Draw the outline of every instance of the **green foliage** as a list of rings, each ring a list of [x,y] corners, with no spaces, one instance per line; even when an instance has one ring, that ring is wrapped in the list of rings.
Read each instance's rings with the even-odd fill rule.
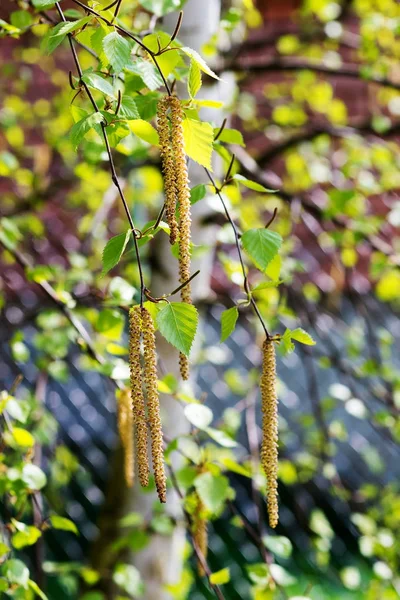
[[[157,313],[156,322],[160,332],[170,344],[174,346],[185,355],[189,355],[192,344],[196,333],[198,322],[198,316],[197,309],[192,305],[184,303],[169,302]]]
[[[103,266],[102,273],[104,275],[114,267],[118,264],[124,252],[129,240],[131,233],[129,229],[126,232],[115,236],[108,241],[103,251],[102,258],[102,262]]]
[[[216,76],[199,53],[170,38],[160,17],[183,7],[182,0],[144,0],[122,3],[113,28],[101,19],[113,20],[113,7],[104,11],[105,1],[93,8],[100,16],[86,15],[82,9],[65,9],[66,23],[39,23],[39,12],[55,5],[47,0],[33,0],[34,11],[23,5],[0,25],[0,35],[12,37],[13,63],[3,64],[4,100],[0,118],[4,140],[0,157],[0,176],[9,179],[11,192],[6,188],[0,228],[3,267],[10,268],[18,252],[35,259],[24,272],[31,285],[51,286],[60,305],[41,309],[35,321],[39,331],[29,342],[19,330],[10,339],[11,356],[22,370],[27,361],[59,382],[69,382],[69,348],[79,344],[79,370],[96,370],[119,385],[128,379],[125,308],[139,301],[140,286],[134,249],[127,246],[131,234],[120,206],[109,196],[113,187],[101,124],[105,129],[130,212],[135,220],[146,283],[157,252],[157,241],[170,231],[163,221],[153,227],[163,201],[163,182],[160,174],[156,106],[167,84],[179,90],[187,88],[189,98],[182,101],[186,156],[211,171],[215,150],[226,171],[217,172],[215,186],[206,178],[191,189],[191,204],[207,199],[207,211],[219,210],[218,188],[239,230],[247,285],[229,227],[215,227],[219,267],[232,285],[221,319],[221,344],[234,331],[240,309],[244,319],[251,314],[250,300],[256,301],[262,316],[284,354],[295,349],[295,342],[312,347],[316,342],[301,328],[306,316],[318,314],[321,298],[334,311],[347,287],[368,288],[381,301],[397,306],[400,278],[397,257],[399,209],[395,196],[400,184],[396,132],[399,110],[396,83],[399,6],[392,0],[381,4],[368,0],[344,7],[353,17],[350,38],[338,4],[327,1],[303,2],[295,20],[299,30],[276,39],[276,57],[280,66],[303,62],[310,68],[290,70],[281,78],[273,74],[255,97],[249,94],[245,83],[230,97],[236,129],[221,126],[220,101],[201,99],[202,79]],[[267,565],[252,550],[243,591],[256,600],[337,598],[394,600],[398,566],[399,504],[396,486],[367,484],[349,494],[336,472],[336,456],[345,440],[352,440],[352,418],[368,420],[380,435],[400,440],[396,411],[399,400],[399,376],[393,360],[394,335],[388,330],[373,331],[374,344],[360,325],[340,326],[347,331],[338,358],[317,347],[321,368],[339,360],[342,378],[319,403],[328,434],[321,459],[321,428],[302,400],[289,421],[282,417],[279,477],[286,493],[297,497],[298,487],[320,478],[338,505],[357,499],[358,511],[349,517],[358,536],[359,555],[346,551],[337,566],[337,531],[322,510],[304,507],[303,522],[308,518],[307,574],[299,572],[298,552],[287,536],[267,534],[261,539],[270,557]],[[12,424],[3,432],[1,492],[10,515],[0,545],[1,570],[0,593],[20,599],[45,598],[22,559],[39,540],[47,543],[47,528],[57,537],[80,533],[72,521],[56,513],[63,500],[62,487],[83,474],[79,462],[67,447],[55,445],[56,421],[31,399],[4,393],[0,399],[0,409]],[[181,404],[194,433],[169,440],[165,460],[174,467],[176,455],[183,462],[175,472],[185,510],[193,518],[199,494],[208,521],[218,519],[235,496],[227,475],[249,478],[255,490],[265,491],[265,479],[237,435],[249,413],[233,407],[217,417],[203,398],[198,401],[169,373],[159,381],[159,390]],[[123,598],[140,596],[144,590],[139,571],[119,560],[119,554],[144,550],[154,535],[171,535],[173,519],[148,504],[148,515],[133,513],[121,520],[122,533],[109,549],[116,567],[107,571]],[[178,350],[188,355],[197,329],[197,309],[184,303],[145,302],[161,334]],[[36,252],[48,238],[49,216],[55,189],[66,213],[73,211],[76,227],[62,261],[36,261]],[[358,68],[369,99],[365,122],[356,120],[352,103],[326,71],[344,68],[352,55],[350,70]],[[227,8],[221,22],[222,37],[216,35],[201,49],[208,62],[215,55],[217,38],[226,42],[237,26],[259,24],[260,15],[251,1]],[[46,573],[78,591],[78,581],[94,587],[102,575],[84,565],[45,563]],[[244,406],[259,378],[257,365],[247,374],[229,369],[220,383]],[[260,164],[257,171],[244,153],[247,178],[241,174],[241,155],[231,164],[230,145],[245,147],[245,139],[262,135],[267,150],[264,164],[261,145],[248,150]],[[358,454],[375,478],[384,465],[383,459],[369,440]],[[70,35],[82,66],[82,81],[74,68],[71,80],[76,90],[68,90],[66,36]],[[191,597],[193,581],[190,563],[186,561],[181,581],[167,590],[181,600]],[[104,361],[95,362],[86,342],[63,313],[63,307],[91,333],[94,350]],[[235,586],[236,571],[222,563],[210,578],[215,585]],[[32,519],[32,496],[41,493],[52,507],[39,524]],[[52,94],[31,95],[33,64],[51,86]],[[50,444],[53,456],[44,470],[32,462],[36,444]],[[144,50],[117,27],[131,28],[148,49]],[[238,515],[229,525],[245,536],[246,528]],[[103,600],[103,593],[91,589],[81,600]],[[222,361],[222,348],[210,348],[210,360]],[[261,343],[263,330],[256,320],[250,329]],[[263,227],[276,207],[279,213],[267,230]],[[214,110],[211,121],[204,121],[202,107]],[[81,82],[89,88],[99,109],[95,110]],[[176,247],[162,259],[173,262],[178,251]],[[360,388],[360,398],[353,397],[352,381]],[[16,50],[16,41],[25,31],[29,34]],[[293,451],[298,433],[301,439],[301,451]],[[278,385],[280,395],[285,393],[286,381]],[[339,415],[341,405],[351,426]],[[151,15],[159,17],[154,31]],[[307,258],[317,248],[311,264]]]
[[[231,334],[234,330],[239,314],[237,307],[232,307],[222,312],[221,319],[221,342],[224,342]]]
[[[282,237],[278,233],[265,229],[252,229],[245,232],[241,238],[241,242],[244,248],[254,263],[261,271],[265,271],[268,265],[273,259],[280,249],[282,242]]]

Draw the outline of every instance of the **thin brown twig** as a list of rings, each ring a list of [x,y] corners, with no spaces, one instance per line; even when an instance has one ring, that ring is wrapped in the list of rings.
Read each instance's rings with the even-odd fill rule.
[[[215,192],[219,198],[224,210],[226,216],[234,233],[235,241],[244,280],[244,288],[250,303],[262,326],[267,339],[271,338],[267,328],[259,310],[256,302],[253,296],[252,296],[248,281],[248,278],[241,248],[240,243],[239,233],[235,224],[230,214],[226,204],[223,198],[220,190],[217,186],[212,176],[207,168],[204,169],[209,179],[215,190]]]

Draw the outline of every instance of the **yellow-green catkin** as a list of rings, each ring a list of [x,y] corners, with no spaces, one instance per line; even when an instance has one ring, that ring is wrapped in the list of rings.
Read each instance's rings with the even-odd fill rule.
[[[177,197],[179,205],[179,279],[182,284],[190,278],[191,260],[191,213],[190,192],[184,140],[182,123],[183,115],[181,104],[178,98],[174,97],[170,97],[172,137],[172,146],[175,164],[176,182]],[[181,353],[180,356],[180,370],[182,378],[186,381],[189,377],[189,362],[187,357]],[[181,289],[181,298],[182,302],[191,303],[191,286],[188,284]]]
[[[260,386],[261,390],[262,410],[262,428],[263,436],[261,448],[261,463],[267,479],[267,495],[269,523],[272,528],[275,528],[278,523],[278,411],[278,402],[276,384],[276,362],[274,342],[267,339],[263,345],[263,355],[262,372]]]
[[[198,550],[202,555],[205,561],[207,560],[208,548],[208,536],[207,519],[205,513],[205,508],[200,498],[198,497],[198,502],[195,514],[193,518],[192,532],[193,538]],[[204,577],[205,573],[203,565],[200,560],[197,560],[197,566],[199,577]]]
[[[164,462],[163,439],[158,388],[157,361],[154,324],[151,315],[144,306],[141,310],[143,329],[144,371],[144,379],[146,391],[148,416],[151,436],[151,445],[154,476],[156,487],[160,502],[166,503],[166,479]]]
[[[157,108],[157,127],[159,136],[162,167],[164,178],[165,200],[165,210],[166,220],[170,229],[170,243],[173,244],[176,242],[178,235],[178,224],[176,218],[176,212],[177,196],[176,181],[175,164],[171,140],[171,135],[169,122],[167,113],[169,108],[170,96],[165,96],[159,100]]]
[[[118,401],[118,430],[124,454],[124,474],[127,487],[132,487],[134,482],[134,426],[132,406],[131,393],[129,389],[120,390]]]
[[[143,391],[142,370],[140,358],[140,347],[142,331],[143,327],[140,307],[137,306],[130,309],[129,316],[129,354],[130,376],[131,392],[133,416],[135,426],[136,448],[138,475],[140,483],[143,487],[147,487],[149,483],[149,467],[147,449],[147,427],[145,405]]]

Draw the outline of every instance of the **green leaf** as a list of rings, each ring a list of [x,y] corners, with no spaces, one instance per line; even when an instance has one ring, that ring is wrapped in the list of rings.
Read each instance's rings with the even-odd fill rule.
[[[210,68],[206,63],[202,57],[194,50],[188,47],[181,47],[180,50],[190,57],[192,61],[196,63],[200,69],[208,75],[220,81],[220,79]]]
[[[97,125],[101,123],[105,119],[100,112],[96,112],[84,118],[73,125],[70,132],[70,138],[74,148],[76,150],[78,146],[87,133]]]
[[[13,547],[18,550],[28,546],[34,545],[42,535],[41,531],[36,527],[22,524],[23,526],[17,532],[13,534],[11,540]]]
[[[295,347],[291,340],[291,331],[290,329],[286,329],[283,335],[280,340],[280,348],[284,354],[286,353],[290,353],[294,351]]]
[[[157,56],[157,62],[165,78],[172,72],[179,62],[182,62],[178,51],[169,51]],[[159,46],[160,44],[161,48],[166,48],[170,40],[170,35],[164,32],[161,31],[145,36],[142,41],[148,48],[154,52],[158,52]],[[169,48],[174,48],[176,46],[174,41],[172,47],[170,44]]]
[[[27,485],[29,489],[34,490],[39,490],[43,488],[47,483],[47,479],[45,474],[38,466],[29,463],[25,464],[22,470],[22,475],[21,480]]]
[[[15,443],[19,446],[24,448],[33,447],[35,443],[34,438],[30,432],[22,428],[14,427],[12,430],[12,436]]]
[[[195,488],[206,508],[213,513],[217,513],[223,508],[225,500],[226,500],[229,494],[229,481],[224,475],[213,475],[210,471],[197,476],[194,482]]]
[[[193,403],[187,405],[184,409],[184,413],[189,422],[195,427],[199,429],[206,429],[213,419],[213,413],[210,408],[201,404]]]
[[[119,564],[116,568],[113,575],[113,581],[123,590],[127,593],[134,597],[141,596],[144,591],[144,586],[139,572],[137,568],[132,565],[124,564]]]
[[[141,78],[147,87],[152,91],[156,90],[163,85],[163,80],[153,62],[150,62],[144,59],[137,59],[134,66],[131,70],[138,74]]]
[[[140,5],[144,7],[145,9],[159,17],[160,17],[171,12],[180,10],[184,4],[186,0],[139,0]]]
[[[17,226],[11,219],[5,217],[0,219],[0,242],[2,242],[6,248],[11,249],[15,249],[18,243],[23,237]]]
[[[120,260],[128,243],[131,232],[132,231],[128,229],[125,233],[120,234],[110,239],[106,245],[103,251],[102,257],[102,261],[103,267],[101,275],[103,276],[119,263]]]
[[[164,336],[166,340],[178,349],[179,351],[188,356],[196,333],[198,321],[198,316],[197,309],[191,304],[175,302],[167,303],[167,304],[157,315],[156,320],[160,333]]]
[[[79,532],[75,524],[70,519],[56,515],[52,515],[50,518],[50,522],[53,528],[55,529],[72,532],[77,535],[79,535]]]
[[[238,174],[233,175],[233,179],[237,181],[246,187],[250,189],[255,191],[262,192],[273,193],[277,191],[278,190],[274,190],[266,188],[262,185],[256,182],[252,181],[248,179],[242,175]]]
[[[48,600],[48,598],[45,594],[33,580],[29,579],[28,584],[29,588],[42,600]]]
[[[268,566],[264,563],[256,563],[252,564],[246,565],[246,569],[250,579],[252,583],[258,586],[263,587],[267,586],[269,582],[270,576],[269,578]]]
[[[224,431],[220,429],[215,429],[208,426],[205,431],[210,437],[220,445],[227,448],[232,448],[237,446],[237,442],[229,435]]]
[[[243,247],[255,264],[261,271],[265,271],[267,266],[278,252],[282,243],[281,235],[277,233],[264,228],[254,229],[249,230],[242,235],[241,240]]]
[[[55,1],[47,0],[32,0],[32,3],[34,7],[41,10],[47,8],[49,8],[55,4]]]
[[[140,115],[137,108],[135,101],[129,96],[124,95],[122,98],[121,103],[119,114],[127,119],[140,119]]]
[[[123,69],[131,63],[131,44],[117,32],[115,31],[106,36],[103,40],[102,44],[104,52],[109,62],[113,68],[116,74],[120,73]]]
[[[159,137],[157,132],[151,124],[144,120],[140,119],[128,121],[129,129],[138,137],[150,144],[158,146],[159,144]]]
[[[241,132],[235,129],[224,128],[220,135],[218,137],[218,141],[243,146],[245,145],[243,138],[243,136]],[[216,135],[220,130],[219,128],[214,128],[214,134]]]
[[[199,184],[190,189],[190,201],[192,205],[196,203],[205,197],[207,192],[207,189],[205,184]]]
[[[115,97],[114,91],[113,87],[110,82],[103,77],[95,73],[87,73],[83,75],[82,79],[88,86],[93,88],[111,97]]]
[[[229,568],[225,568],[210,575],[210,583],[214,585],[222,585],[228,583],[230,580],[230,570]]]
[[[301,328],[297,328],[297,329],[291,331],[291,339],[299,342],[306,345],[315,345],[316,343],[314,339],[305,331]]]
[[[272,281],[262,282],[256,285],[251,291],[254,292],[262,291],[262,290],[274,288],[278,287],[282,282],[283,284],[283,280],[278,280],[276,281]]]
[[[201,70],[198,64],[192,59],[190,63],[188,78],[188,92],[190,97],[193,98],[196,96],[201,87],[202,83],[201,74]]]
[[[292,552],[292,544],[290,540],[286,537],[282,536],[264,536],[263,541],[264,545],[274,554],[283,558],[289,558]]]
[[[284,587],[294,585],[297,581],[297,579],[291,575],[288,571],[281,566],[277,564],[270,564],[269,567],[270,572],[275,582],[279,585]]]
[[[17,584],[21,586],[26,589],[28,584],[29,576],[29,570],[21,560],[15,559],[10,559],[3,564],[2,571],[3,576],[11,583]]]
[[[201,165],[211,170],[212,170],[211,160],[213,147],[213,128],[209,123],[198,121],[187,117],[183,122],[183,128],[186,154]]]
[[[85,17],[76,21],[66,22],[59,23],[47,32],[43,38],[41,44],[41,48],[43,52],[50,54],[60,45],[68,34],[80,28],[91,20],[92,17],[88,16],[90,17]]]
[[[228,309],[224,310],[221,316],[221,336],[220,341],[223,342],[231,335],[234,330],[239,314],[238,310],[236,306],[235,306]]]

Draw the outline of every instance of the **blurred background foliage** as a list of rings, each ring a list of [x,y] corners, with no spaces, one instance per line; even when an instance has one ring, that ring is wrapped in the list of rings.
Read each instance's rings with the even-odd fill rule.
[[[316,338],[317,346],[279,357],[281,416],[280,476],[281,520],[275,535],[266,530],[264,484],[253,443],[259,417],[257,389],[261,333],[244,309],[234,335],[224,346],[219,343],[220,308],[243,298],[241,273],[231,234],[222,217],[216,199],[204,190],[208,221],[217,226],[214,246],[195,246],[194,253],[213,253],[210,295],[202,301],[204,321],[195,388],[191,393],[165,372],[159,390],[190,407],[193,398],[203,399],[210,412],[185,413],[197,435],[170,441],[167,456],[179,450],[191,458],[176,473],[188,513],[197,511],[192,486],[197,471],[192,465],[204,461],[212,480],[207,517],[210,523],[210,567],[226,598],[264,600],[283,598],[393,600],[400,597],[399,560],[400,509],[398,452],[400,392],[399,352],[400,100],[400,4],[394,0],[288,0],[223,3],[220,30],[202,49],[203,56],[224,79],[234,73],[236,86],[228,107],[232,122],[214,146],[222,165],[229,163],[231,147],[236,153],[235,170],[277,193],[267,195],[231,184],[223,190],[242,232],[263,225],[278,207],[274,228],[285,239],[280,256],[268,268],[257,295],[261,312],[274,332],[302,326]],[[110,380],[127,379],[126,308],[138,300],[138,278],[132,250],[126,252],[118,267],[103,277],[101,255],[107,240],[126,229],[98,136],[91,130],[76,152],[69,133],[86,101],[69,88],[67,73],[73,67],[66,42],[50,55],[43,51],[49,24],[44,14],[57,21],[56,11],[35,9],[27,2],[5,2],[0,9],[1,97],[0,132],[2,309],[1,382],[5,390],[0,401],[4,424],[0,492],[3,497],[0,589],[10,597],[29,599],[44,589],[49,598],[137,598],[143,594],[143,582],[130,557],[146,546],[154,534],[170,535],[175,520],[155,505],[151,514],[129,513],[110,549],[111,570],[94,568],[93,548],[110,472],[107,467],[116,444],[114,391]],[[127,199],[139,229],[156,218],[164,197],[157,147],[130,131],[116,132],[111,143]],[[163,14],[180,8],[183,2],[123,0],[119,21],[134,32],[163,27]],[[206,580],[198,576],[189,539],[181,580],[169,586],[170,598],[215,598]],[[134,71],[125,75],[126,94],[134,94],[140,118],[153,123],[160,86],[151,87]],[[162,270],[154,239],[142,246],[147,278]],[[81,46],[79,56],[83,69],[97,69],[97,61]],[[105,595],[101,580],[112,579],[119,590],[114,596]],[[85,323],[90,344],[72,324],[70,315]],[[184,62],[171,67],[177,80],[188,75]],[[77,18],[76,7],[65,1],[67,18]],[[76,36],[81,45],[89,44],[85,28]],[[14,390],[12,386],[18,372],[25,377]],[[222,120],[217,112],[213,125],[218,131]],[[251,271],[252,287],[262,281]]]

